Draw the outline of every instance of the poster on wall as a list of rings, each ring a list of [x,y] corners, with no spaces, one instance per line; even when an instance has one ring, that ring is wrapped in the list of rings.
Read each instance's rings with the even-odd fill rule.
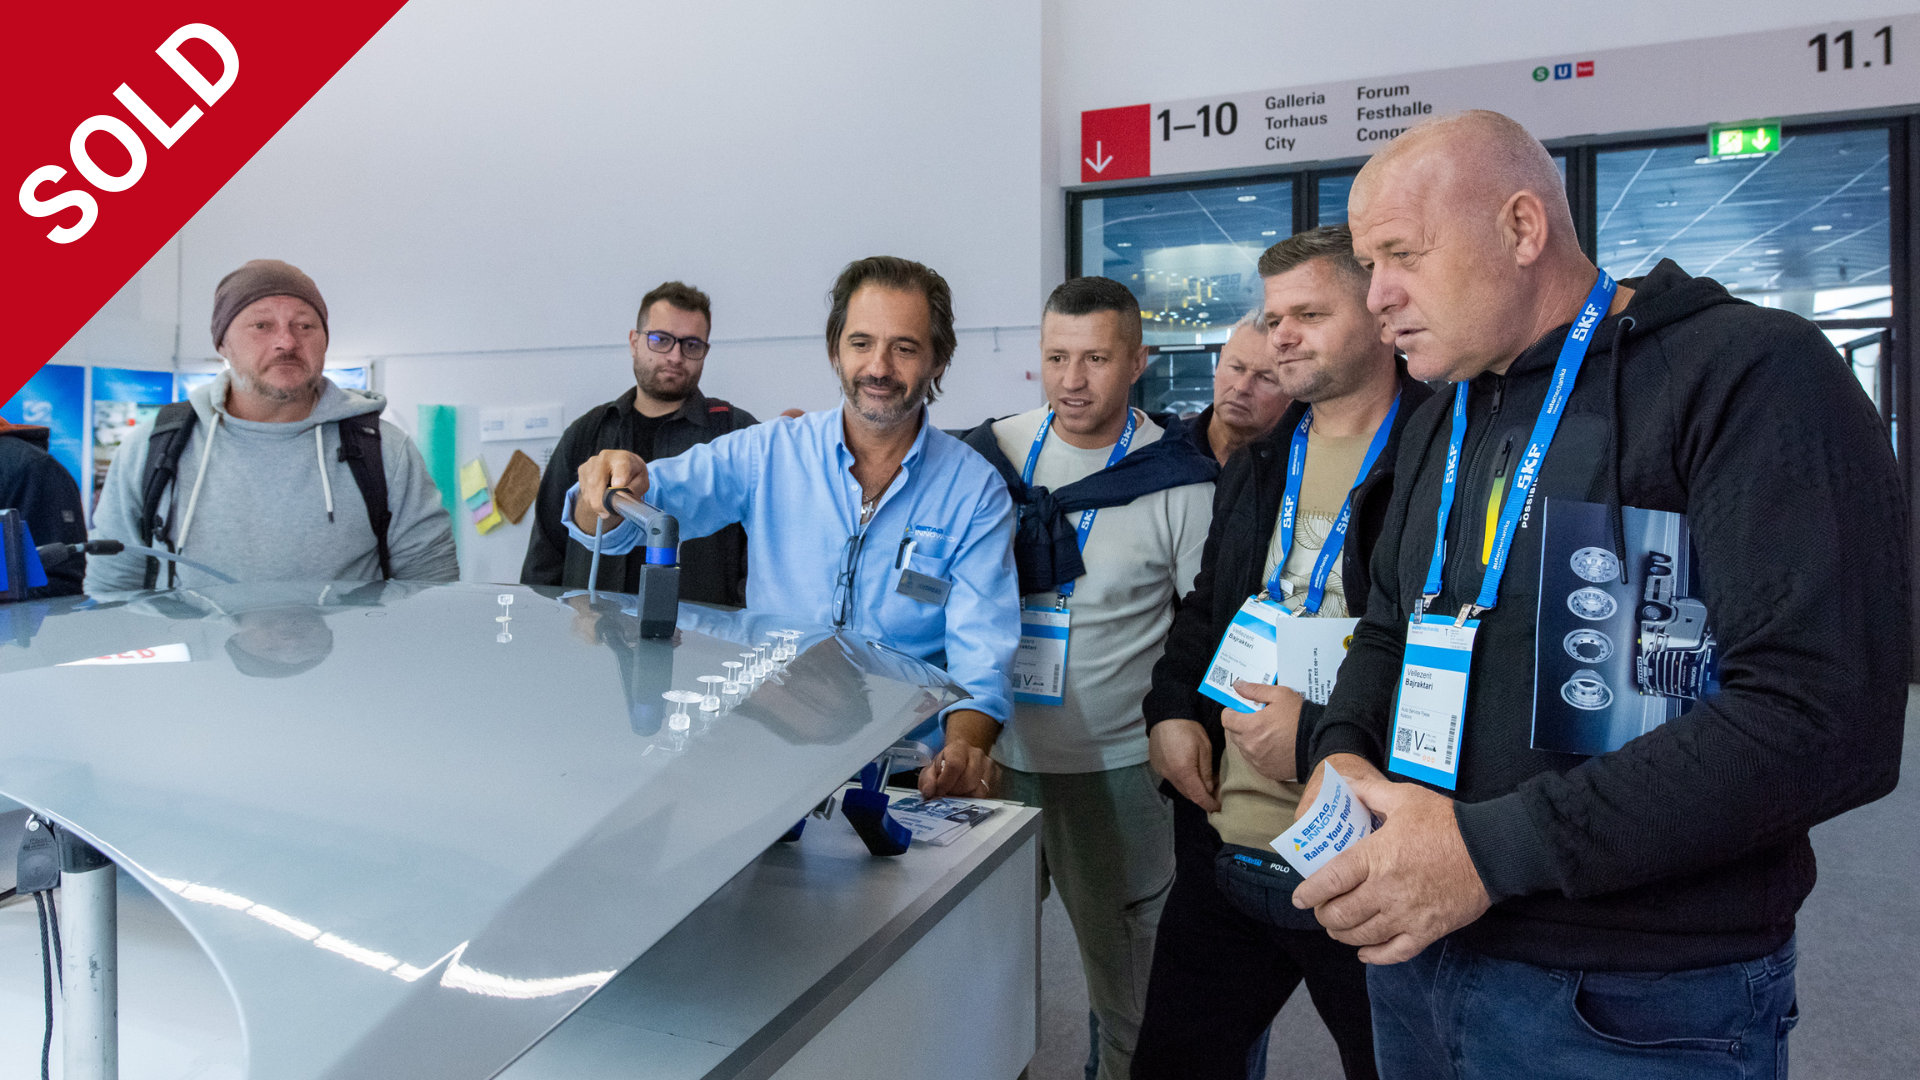
[[[196,372],[179,372],[176,376],[176,386],[174,400],[187,400],[192,391],[200,386],[211,382],[219,375],[219,370]]]
[[[89,508],[96,505],[109,467],[121,444],[137,424],[154,416],[160,407],[173,399],[174,375],[171,371],[138,370],[97,367],[92,370],[91,419],[93,433]]]
[[[14,424],[44,426],[50,429],[50,454],[74,476],[76,485],[84,488],[86,483],[82,467],[85,438],[86,368],[74,365],[46,365],[31,377],[13,397],[0,407],[0,417]]]

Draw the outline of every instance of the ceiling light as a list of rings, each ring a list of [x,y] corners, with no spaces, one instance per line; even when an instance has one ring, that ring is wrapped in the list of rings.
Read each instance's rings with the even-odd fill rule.
[[[1243,203],[1256,201],[1257,197],[1256,195],[1247,194],[1238,196],[1236,201]]]
[[[1743,273],[1747,273],[1755,271],[1757,267],[1753,265],[1749,265],[1740,268],[1739,272]]]
[[[1770,256],[1778,255],[1783,253],[1783,249],[1774,248],[1776,249],[1766,249],[1763,254]]]
[[[1263,237],[1271,237],[1277,235],[1277,230],[1264,230],[1259,234]]]
[[[1132,242],[1118,242],[1115,246],[1118,248],[1129,248],[1133,246]]]
[[[1619,246],[1629,246],[1638,243],[1637,238],[1630,238],[1619,241]]]
[[[1816,232],[1832,231],[1833,226],[1829,224],[1822,224],[1820,225],[1816,225],[1811,228],[1811,231]]]

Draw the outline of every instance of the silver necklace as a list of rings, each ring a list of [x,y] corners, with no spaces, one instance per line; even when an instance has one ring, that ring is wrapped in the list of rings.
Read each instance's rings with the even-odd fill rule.
[[[875,513],[879,502],[903,468],[904,460],[895,467],[884,483],[879,486],[879,492],[869,496],[863,487],[860,508],[860,523],[863,527],[868,524]]]

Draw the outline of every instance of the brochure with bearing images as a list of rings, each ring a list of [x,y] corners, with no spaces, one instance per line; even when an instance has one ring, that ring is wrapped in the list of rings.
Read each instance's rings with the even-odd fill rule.
[[[1626,552],[1615,552],[1610,509],[1601,504],[1548,498],[1543,515],[1532,748],[1586,755],[1607,753],[1687,710],[1693,702],[1716,693],[1719,650],[1700,591],[1701,576],[1684,514],[1623,507]]]
[[[968,829],[992,815],[999,807],[985,803],[953,798],[926,800],[914,795],[894,798],[889,807],[891,816],[910,830],[914,841],[939,846],[950,844]]]

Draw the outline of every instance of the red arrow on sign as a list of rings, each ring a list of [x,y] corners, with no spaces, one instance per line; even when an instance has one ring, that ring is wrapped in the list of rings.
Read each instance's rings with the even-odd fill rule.
[[[1150,105],[1142,105],[1082,112],[1081,152],[1082,156],[1081,183],[1151,176],[1150,144],[1151,128]]]

